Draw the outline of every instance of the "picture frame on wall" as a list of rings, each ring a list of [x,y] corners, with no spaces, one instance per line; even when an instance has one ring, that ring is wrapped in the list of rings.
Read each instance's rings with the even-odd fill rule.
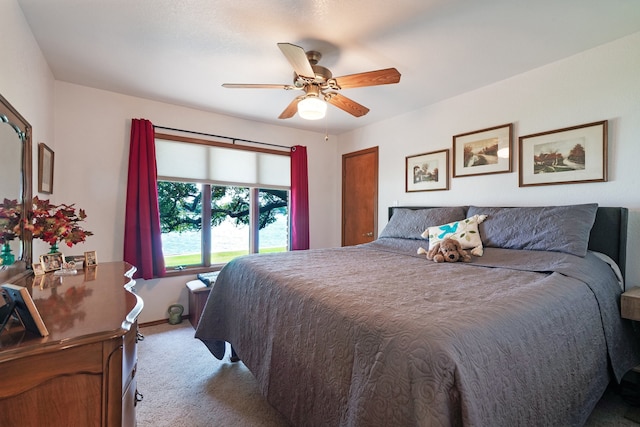
[[[38,145],[38,190],[40,193],[51,194],[53,191],[54,163],[54,151],[45,144],[40,142]]]
[[[409,156],[406,157],[405,180],[406,178],[406,192],[449,190],[449,150],[436,151]]]
[[[453,136],[453,177],[459,177],[512,172],[512,151],[513,123],[506,124]]]
[[[523,136],[519,138],[519,187],[546,185],[569,184],[607,181],[608,123],[606,120]]]

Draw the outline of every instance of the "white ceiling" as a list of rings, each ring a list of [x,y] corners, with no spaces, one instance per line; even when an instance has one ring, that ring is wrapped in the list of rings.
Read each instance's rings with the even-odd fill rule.
[[[264,122],[337,134],[397,115],[513,76],[636,32],[640,31],[640,0],[183,0],[17,0],[57,80]],[[395,66],[402,75],[400,84],[341,90],[342,94],[371,109],[367,116],[356,118],[330,105],[326,120],[312,122],[297,117],[281,121],[276,118],[299,92],[270,89],[229,89],[220,87],[222,83],[262,83],[291,84],[293,76],[291,66],[277,47],[277,42],[288,42],[323,54],[320,64],[332,70],[334,77]]]

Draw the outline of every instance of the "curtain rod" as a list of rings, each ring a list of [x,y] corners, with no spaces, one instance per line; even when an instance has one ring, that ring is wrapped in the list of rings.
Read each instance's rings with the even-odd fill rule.
[[[277,147],[285,149],[289,151],[293,148],[291,147],[274,144],[255,141],[243,139],[224,136],[206,133],[194,131],[180,129],[161,126],[153,125],[154,129],[156,128],[166,130],[176,131],[181,132],[206,136],[220,138],[231,140],[234,145],[237,141],[255,144]]]

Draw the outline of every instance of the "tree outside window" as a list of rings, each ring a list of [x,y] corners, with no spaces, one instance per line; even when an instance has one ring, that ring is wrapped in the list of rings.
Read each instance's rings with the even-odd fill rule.
[[[167,267],[207,266],[224,263],[238,256],[254,252],[278,252],[288,250],[288,209],[289,191],[281,189],[260,189],[184,182],[158,181],[158,188],[161,228],[163,241],[163,250]],[[203,206],[210,203],[210,209],[203,211]],[[257,218],[252,222],[252,212],[256,212]]]

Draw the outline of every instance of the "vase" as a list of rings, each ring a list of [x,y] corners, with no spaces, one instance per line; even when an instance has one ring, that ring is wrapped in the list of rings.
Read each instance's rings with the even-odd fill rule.
[[[2,249],[0,252],[0,259],[2,259],[2,265],[9,266],[7,265],[12,265],[15,261],[15,257],[12,253],[10,246],[8,242],[6,242],[2,245]]]
[[[58,253],[58,246],[57,242],[52,244],[51,243],[49,254]]]

